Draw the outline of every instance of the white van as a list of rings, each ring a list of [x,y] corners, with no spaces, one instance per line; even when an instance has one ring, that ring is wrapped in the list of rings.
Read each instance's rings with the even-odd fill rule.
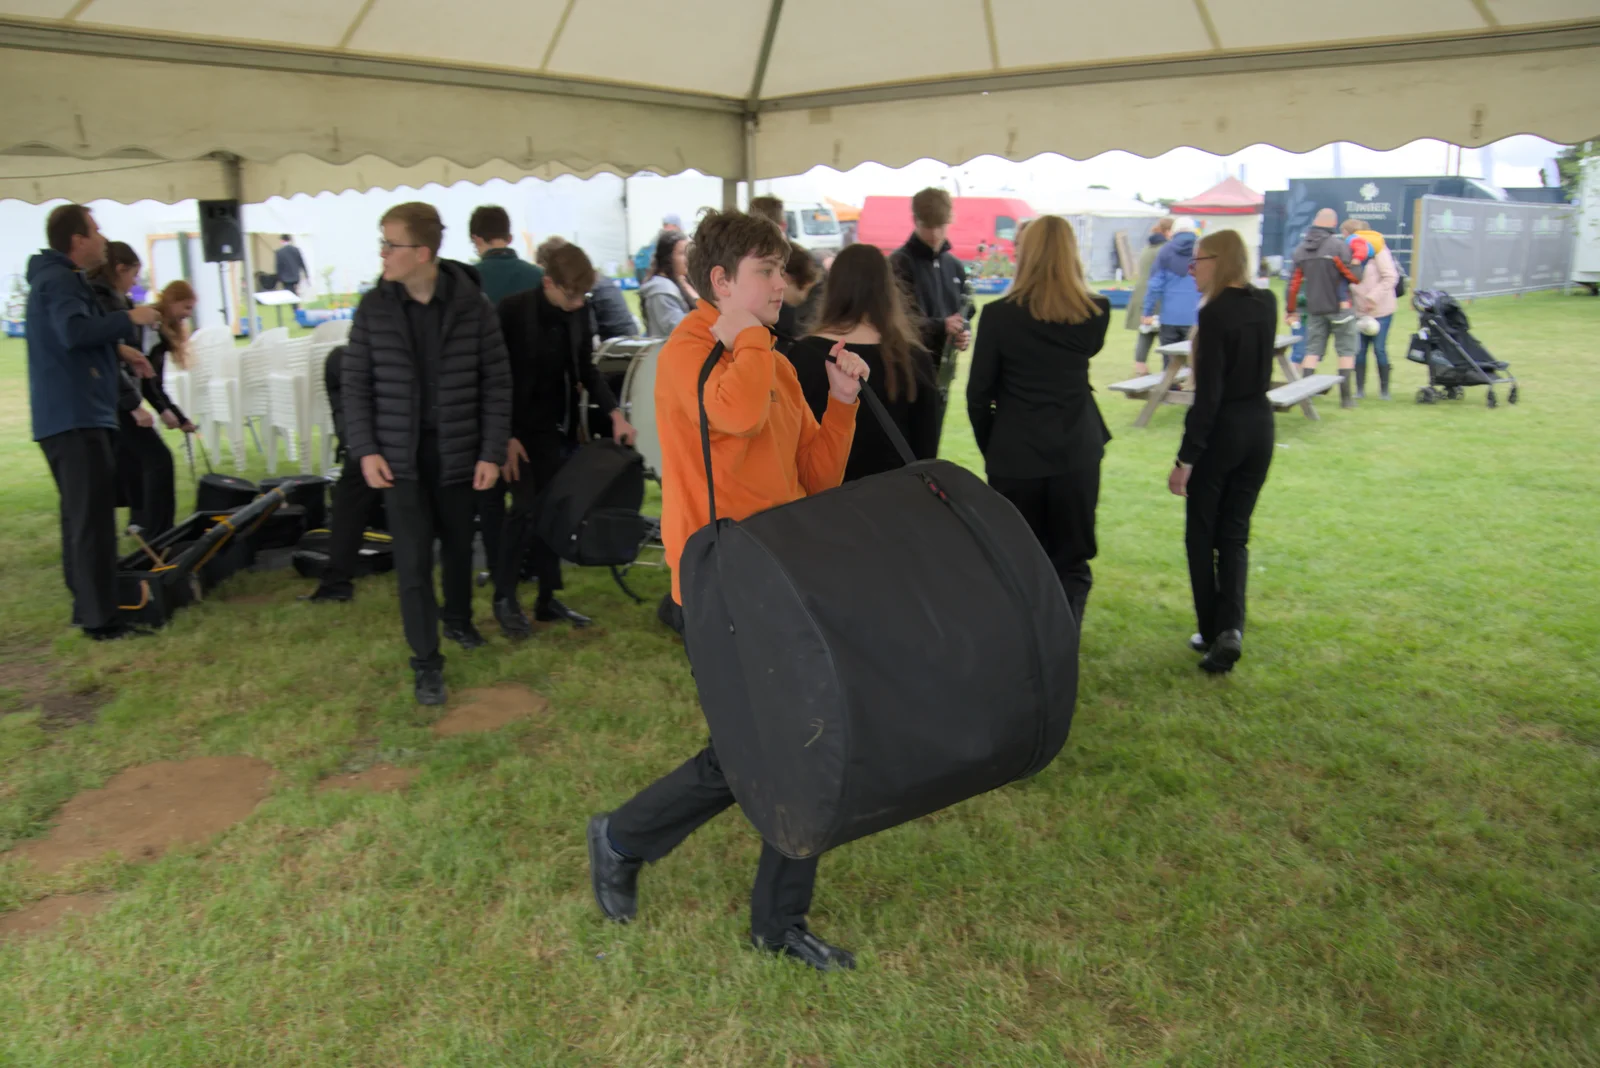
[[[843,246],[843,237],[840,226],[831,208],[824,204],[812,202],[785,202],[785,215],[788,238],[811,252],[838,252]]]

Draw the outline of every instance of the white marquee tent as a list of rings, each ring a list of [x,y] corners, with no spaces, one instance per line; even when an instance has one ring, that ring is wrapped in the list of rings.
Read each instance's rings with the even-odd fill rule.
[[[1344,139],[1383,149],[1428,136],[1472,147],[1525,131],[1568,142],[1595,135],[1592,102],[1600,93],[1600,7],[1595,0],[1346,0],[1335,18],[1311,0],[1128,0],[1114,5],[1034,0],[680,0],[456,0],[0,0],[0,197],[139,200],[229,196],[256,203],[271,195],[539,175],[698,171],[736,180],[798,173],[820,163],[843,169],[872,159],[895,167],[924,156],[957,163],[985,153],[1021,160],[1049,150],[1083,159],[1117,147],[1150,156],[1184,144],[1224,154],[1260,141],[1297,151]]]

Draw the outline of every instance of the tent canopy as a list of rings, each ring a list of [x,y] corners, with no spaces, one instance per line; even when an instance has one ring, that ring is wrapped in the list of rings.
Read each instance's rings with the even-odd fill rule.
[[[1198,215],[1253,215],[1262,213],[1265,198],[1264,194],[1254,191],[1238,179],[1230,176],[1214,187],[1194,197],[1172,204],[1171,211],[1175,214]]]
[[[697,171],[745,180],[876,161],[895,167],[925,156],[956,163],[987,153],[1018,160],[1055,150],[1083,159],[1114,148],[1152,156],[1183,144],[1225,154],[1258,142],[1303,151],[1339,139],[1387,149],[1426,136],[1472,147],[1525,131],[1568,142],[1594,136],[1592,101],[1600,91],[1600,14],[1592,0],[1351,0],[1336,19],[1306,0],[1263,5],[1252,0],[1133,0],[1117,5],[1001,0],[746,0],[676,0],[672,4],[606,0],[0,0],[0,196],[136,198],[232,195],[255,202],[274,194],[530,175]]]

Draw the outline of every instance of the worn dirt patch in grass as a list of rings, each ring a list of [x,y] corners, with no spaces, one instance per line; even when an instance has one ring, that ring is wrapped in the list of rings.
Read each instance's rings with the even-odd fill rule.
[[[420,774],[420,769],[396,767],[385,763],[379,763],[361,772],[330,776],[318,784],[317,789],[319,793],[335,791],[393,792],[403,790]]]
[[[452,703],[451,710],[432,727],[436,736],[447,737],[465,733],[492,731],[516,720],[541,716],[548,710],[548,699],[520,684],[502,684],[496,686],[463,691]]]
[[[74,863],[115,851],[127,862],[156,859],[172,845],[200,843],[245,818],[267,795],[273,768],[264,761],[240,756],[196,758],[179,762],[158,762],[121,771],[102,788],[82,793],[64,805],[48,837],[22,843],[15,851],[44,873],[52,873]]]
[[[57,688],[53,685],[52,668],[47,649],[33,650],[0,650],[0,714],[40,709],[40,727],[46,731],[62,730],[82,723],[93,722],[103,696],[94,690],[74,691]]]
[[[82,894],[50,896],[17,910],[0,915],[0,938],[17,938],[46,933],[71,917],[89,917],[100,911],[116,895],[108,891]]]

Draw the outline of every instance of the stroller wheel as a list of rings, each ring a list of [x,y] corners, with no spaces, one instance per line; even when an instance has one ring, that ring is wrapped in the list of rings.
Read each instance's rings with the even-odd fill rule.
[[[1509,392],[1508,401],[1509,403],[1514,405],[1518,403],[1519,395],[1518,387],[1513,385]]]
[[[1446,391],[1446,397],[1450,400],[1460,400],[1464,395],[1464,388],[1459,386],[1449,386]]]
[[[1437,396],[1436,391],[1431,387],[1424,387],[1419,389],[1416,396],[1416,400],[1418,404],[1431,404],[1436,402]]]
[[[1487,396],[1487,407],[1494,410],[1498,405],[1498,401],[1496,395],[1492,389],[1489,389]]]

